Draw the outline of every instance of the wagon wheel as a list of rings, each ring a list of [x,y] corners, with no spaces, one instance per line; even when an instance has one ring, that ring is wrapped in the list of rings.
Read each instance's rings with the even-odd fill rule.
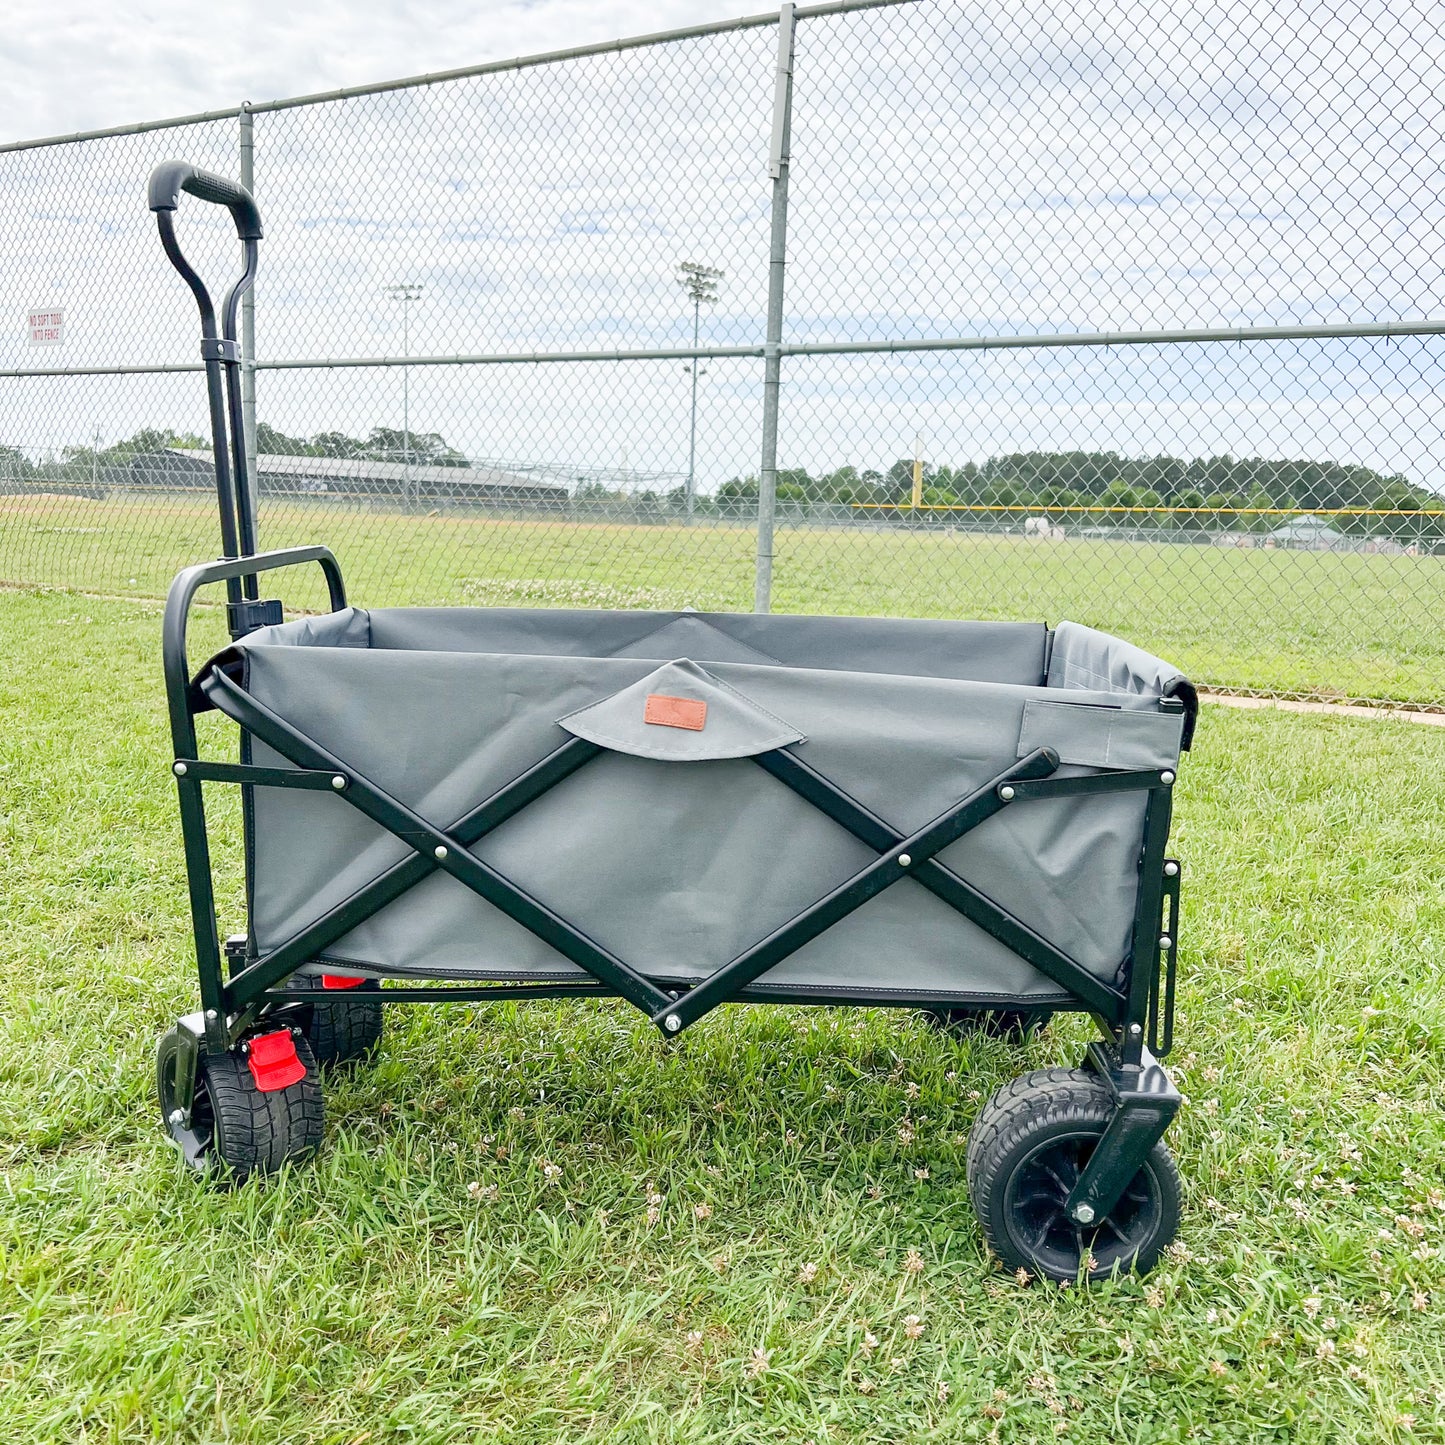
[[[1077,1225],[1064,1211],[1067,1197],[1117,1108],[1105,1084],[1087,1071],[1054,1068],[1026,1074],[997,1090],[973,1124],[967,1152],[967,1179],[972,1200],[989,1246],[1005,1266],[1057,1281],[1107,1277],[1115,1271],[1143,1273],[1152,1268],[1177,1231],[1180,1214],[1180,1182],[1177,1169],[1163,1141],[1157,1142],[1113,1209],[1092,1226]]]
[[[305,1076],[283,1089],[261,1091],[242,1053],[201,1054],[189,1125],[183,1122],[176,1089],[176,1068],[181,1049],[179,1026],[162,1035],[157,1049],[157,1085],[162,1117],[169,1136],[189,1167],[227,1185],[240,1183],[253,1174],[273,1173],[288,1161],[305,1159],[319,1150],[324,1126],[323,1102],[316,1061],[304,1036],[294,1039],[296,1056],[305,1067]]]
[[[324,1069],[368,1058],[376,1052],[382,1033],[383,1023],[379,984],[368,980],[355,988],[337,990],[334,998],[313,1004],[306,1034],[316,1061]],[[284,986],[289,990],[314,990],[322,985],[320,975],[294,975]]]
[[[934,1028],[961,1038],[980,1036],[1022,1042],[1040,1032],[1051,1021],[1054,1011],[1047,1008],[1025,1009],[975,1009],[955,1007],[938,1007],[923,1010],[924,1017]]]

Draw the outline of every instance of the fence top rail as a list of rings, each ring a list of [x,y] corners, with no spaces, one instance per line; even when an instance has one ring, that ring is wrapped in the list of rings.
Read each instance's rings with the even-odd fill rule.
[[[1035,515],[1100,513],[1138,515],[1271,516],[1308,518],[1315,517],[1445,517],[1445,509],[1262,507],[1107,504],[1057,504],[1040,501],[1026,504],[960,503],[858,503],[847,504],[854,511],[918,512],[1023,513]]]
[[[1402,321],[1311,325],[1204,328],[1130,332],[1066,333],[1029,333],[851,342],[783,342],[775,348],[782,357],[811,357],[1004,350],[1129,347],[1174,344],[1243,343],[1302,340],[1382,340],[1445,335],[1445,320],[1422,318]],[[479,365],[538,365],[552,363],[635,362],[665,360],[754,359],[768,356],[769,347],[760,344],[587,349],[547,351],[350,356],[259,359],[245,364],[256,371],[422,368]],[[152,364],[2,369],[0,379],[185,372],[203,370],[199,363]]]
[[[0,143],[0,154],[39,149],[104,138],[132,135],[229,119],[242,114],[259,114],[426,86],[502,72],[532,68],[597,55],[658,46],[674,42],[779,24],[779,10],[772,11],[495,61],[262,102],[243,102],[229,107],[152,120],[31,139]],[[915,3],[917,0],[827,0],[795,8],[795,20]]]

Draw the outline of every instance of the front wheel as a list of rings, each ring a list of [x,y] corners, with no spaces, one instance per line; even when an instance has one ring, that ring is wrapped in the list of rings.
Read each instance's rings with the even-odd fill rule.
[[[1060,1282],[1108,1277],[1115,1272],[1148,1272],[1174,1237],[1180,1221],[1181,1189],[1177,1168],[1162,1140],[1156,1143],[1110,1213],[1090,1226],[1078,1225],[1066,1213],[1065,1202],[1117,1108],[1104,1082],[1085,1070],[1047,1069],[1022,1076],[996,1091],[975,1120],[966,1155],[969,1192],[990,1248],[1007,1267]]]
[[[261,1090],[242,1052],[200,1055],[189,1124],[184,1121],[178,1098],[177,1069],[182,1045],[177,1025],[160,1038],[157,1053],[157,1085],[162,1118],[170,1138],[189,1167],[223,1184],[236,1184],[253,1175],[277,1172],[286,1162],[314,1156],[321,1144],[324,1126],[324,1106],[316,1061],[304,1036],[294,1038],[296,1056],[306,1074],[282,1089]]]

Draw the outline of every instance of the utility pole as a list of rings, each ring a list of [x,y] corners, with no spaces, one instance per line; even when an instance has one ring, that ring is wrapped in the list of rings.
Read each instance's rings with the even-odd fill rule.
[[[722,270],[691,262],[683,262],[677,266],[677,278],[694,307],[693,358],[687,369],[692,373],[691,392],[691,416],[688,477],[685,492],[685,509],[689,520],[694,515],[696,490],[696,441],[698,378],[701,370],[696,352],[699,342],[700,308],[703,303],[715,304],[718,299],[718,284],[725,274]]]
[[[403,327],[403,373],[404,499],[408,504],[412,501],[411,488],[411,448],[409,418],[409,314],[410,303],[421,298],[423,287],[418,283],[398,283],[384,288],[385,294],[393,300],[399,300],[402,305]]]

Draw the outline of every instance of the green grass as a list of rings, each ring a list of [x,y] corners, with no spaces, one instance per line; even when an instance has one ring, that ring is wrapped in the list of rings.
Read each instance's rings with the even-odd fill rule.
[[[1121,635],[1177,664],[1201,685],[1287,694],[1445,704],[1445,559],[1082,541],[1043,543],[1017,539],[782,527],[777,534],[774,610],[937,617],[1070,619]],[[295,506],[267,502],[262,539],[266,547],[325,541],[338,553],[360,605],[468,601],[737,609],[752,605],[754,534],[743,525],[649,526],[486,520],[460,513],[409,517],[334,504]],[[64,498],[0,498],[0,580],[160,597],[178,568],[216,552],[214,509],[203,499],[150,496],[100,503]]]
[[[0,602],[0,1442],[506,1442],[1445,1441],[1445,827],[1440,806],[1445,730],[1393,722],[1208,709],[1181,775],[1176,846],[1187,866],[1178,1073],[1191,1101],[1170,1135],[1187,1183],[1179,1246],[1153,1276],[1078,1289],[1025,1286],[989,1267],[965,1195],[961,1142],[983,1096],[1022,1069],[1075,1058],[1084,1032],[1074,1023],[1027,1047],[949,1040],[899,1012],[766,1008],[720,1011],[671,1049],[624,1005],[544,1004],[391,1011],[381,1060],[328,1089],[328,1148],[316,1164],[222,1195],[183,1173],[163,1138],[151,1094],[152,1041],[196,996],[159,679],[156,606],[13,592]],[[237,921],[235,834],[218,851],[228,927]],[[234,798],[217,788],[219,831],[236,821]]]

